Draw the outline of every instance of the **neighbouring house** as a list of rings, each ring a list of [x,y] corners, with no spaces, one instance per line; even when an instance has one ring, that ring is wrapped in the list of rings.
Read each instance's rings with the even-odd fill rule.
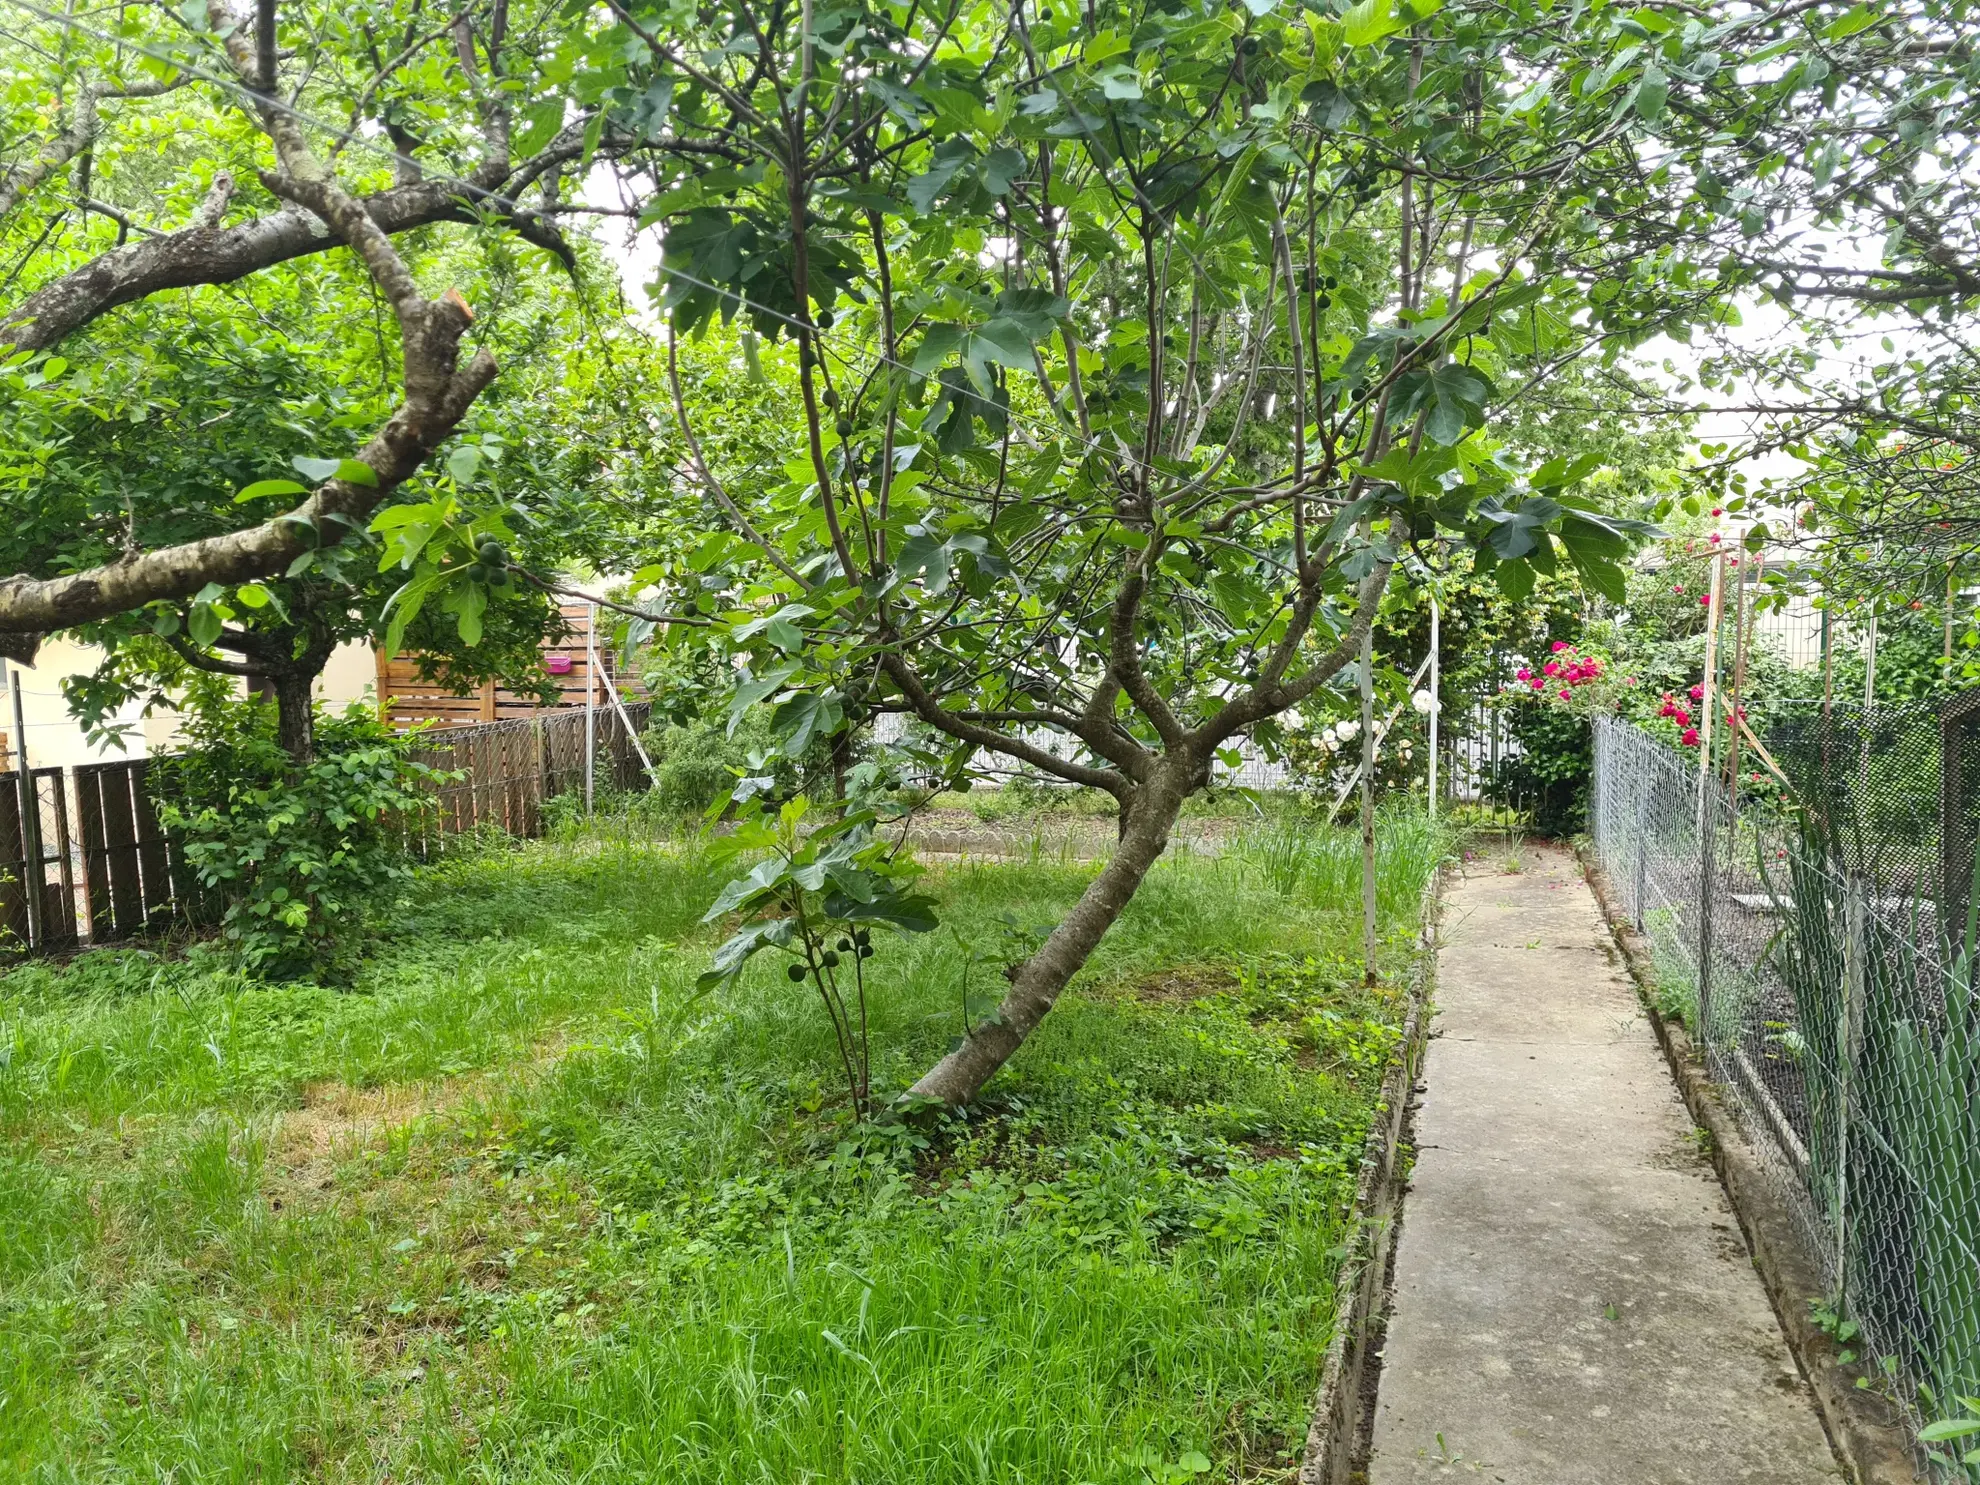
[[[12,771],[17,752],[11,679],[17,676],[26,749],[32,767],[59,767],[149,756],[174,751],[182,736],[177,713],[160,709],[147,716],[139,703],[126,707],[116,720],[126,728],[120,738],[93,744],[68,710],[62,680],[92,673],[103,660],[101,648],[58,636],[44,644],[33,666],[0,665],[0,771]],[[387,703],[394,722],[406,728],[421,722],[455,726],[537,715],[546,710],[536,697],[488,684],[462,697],[421,678],[412,656],[383,657],[368,643],[353,641],[335,649],[315,689],[319,702],[330,708]],[[549,710],[584,707],[588,681],[597,708],[612,705],[607,678],[627,702],[646,695],[636,675],[621,672],[607,642],[602,646],[598,676],[593,679],[587,654],[592,618],[587,604],[564,604],[565,635],[544,647],[545,667],[561,696]]]
[[[140,705],[127,706],[116,720],[128,727],[122,739],[93,744],[70,713],[62,687],[63,679],[92,673],[104,658],[102,649],[58,635],[41,645],[34,666],[0,663],[0,769],[13,770],[23,740],[32,767],[62,767],[147,755],[155,746],[151,736],[167,729],[153,725],[163,719],[144,719]],[[18,700],[20,727],[15,726]]]

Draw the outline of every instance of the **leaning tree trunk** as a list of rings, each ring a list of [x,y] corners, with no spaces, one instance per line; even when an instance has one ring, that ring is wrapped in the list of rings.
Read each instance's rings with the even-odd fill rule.
[[[1188,789],[1183,781],[1192,776],[1183,759],[1171,757],[1134,796],[1132,806],[1123,812],[1123,826],[1115,854],[1037,951],[1010,973],[1011,987],[994,1015],[971,1029],[960,1044],[917,1081],[906,1096],[936,1100],[953,1107],[969,1103],[1031,1034],[1128,904],[1168,844]]]

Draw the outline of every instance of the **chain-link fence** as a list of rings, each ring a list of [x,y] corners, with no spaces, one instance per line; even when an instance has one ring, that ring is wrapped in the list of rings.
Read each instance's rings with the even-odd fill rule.
[[[1678,753],[1623,720],[1597,719],[1590,834],[1622,907],[1652,945],[1659,995],[1693,1032],[1713,1078],[1796,1224],[1829,1292],[1813,1297],[1864,1359],[1871,1384],[1889,1391],[1916,1425],[1979,1411],[1980,1337],[1980,971],[1975,950],[1975,826],[1980,804],[1980,697],[1882,710],[1807,708],[1746,739],[1745,763]],[[1946,1456],[1933,1460],[1940,1479],[1980,1481],[1980,1471]]]

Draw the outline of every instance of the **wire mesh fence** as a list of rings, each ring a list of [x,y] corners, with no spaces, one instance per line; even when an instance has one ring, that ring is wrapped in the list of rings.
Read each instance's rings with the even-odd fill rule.
[[[1626,721],[1598,718],[1589,832],[1624,910],[1651,943],[1660,995],[1693,1032],[1706,1064],[1828,1287],[1815,1301],[1864,1355],[1868,1380],[1899,1402],[1914,1427],[1975,1411],[1961,1400],[1980,1396],[1980,956],[1975,953],[1975,824],[1980,814],[1980,715],[1972,698],[1880,710],[1814,708],[1782,718],[1748,746],[1763,768],[1744,773],[1674,751]],[[1980,1481],[1980,1468],[1922,1453],[1937,1479]]]

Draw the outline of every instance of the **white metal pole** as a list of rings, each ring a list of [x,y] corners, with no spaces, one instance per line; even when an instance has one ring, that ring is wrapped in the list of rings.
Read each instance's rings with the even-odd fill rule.
[[[1431,700],[1428,716],[1428,747],[1429,753],[1427,785],[1429,819],[1435,820],[1438,803],[1438,764],[1440,704],[1440,605],[1433,587],[1428,590],[1431,614],[1429,672],[1429,689]]]
[[[1865,674],[1863,704],[1866,714],[1866,730],[1867,726],[1867,713],[1874,707],[1878,637],[1878,615],[1874,609],[1870,615],[1864,631],[1862,645],[1865,661]]]
[[[7,677],[12,703],[14,761],[20,822],[19,832],[23,859],[23,891],[31,943],[38,945],[44,941],[42,920],[45,871],[39,828],[39,801],[26,745],[21,679],[18,670],[9,665]]]
[[[597,657],[595,642],[596,605],[588,604],[586,623],[585,763],[585,809],[588,816],[592,813],[594,800],[594,770],[596,715]]]
[[[1364,974],[1365,984],[1376,984],[1376,860],[1373,809],[1375,750],[1372,671],[1372,621],[1362,640],[1360,685],[1362,752],[1360,815],[1362,842],[1362,897]]]

